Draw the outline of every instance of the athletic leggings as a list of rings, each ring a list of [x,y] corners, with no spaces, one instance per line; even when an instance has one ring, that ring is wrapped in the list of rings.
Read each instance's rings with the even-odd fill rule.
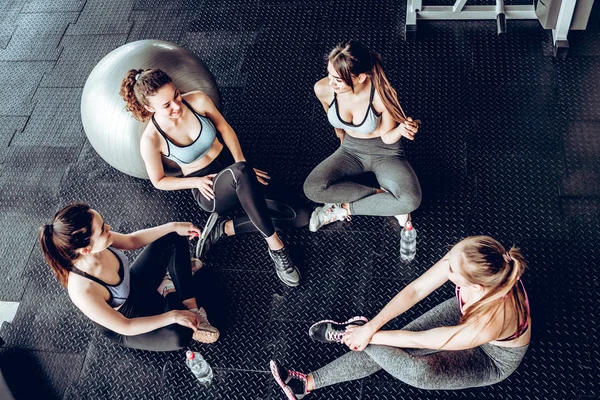
[[[452,351],[421,349],[404,349],[382,345],[368,345],[364,351],[352,351],[312,373],[316,389],[341,382],[364,378],[383,369],[396,378],[412,386],[429,390],[452,390],[491,385],[500,382],[517,369],[528,347],[524,346],[514,348],[485,344],[471,349]],[[419,317],[403,329],[411,331],[421,331],[443,326],[453,326],[459,324],[460,314],[455,297],[446,301]]]
[[[346,134],[342,145],[330,156],[319,164],[309,175],[304,184],[304,191],[307,197],[316,203],[349,203],[351,213],[357,215],[389,216],[409,213],[415,210],[421,203],[421,188],[417,177],[405,157],[401,141],[391,144],[384,144],[380,137],[369,139],[358,139]],[[376,188],[349,181],[347,178],[359,175],[368,171],[373,172],[382,188],[388,192],[376,193]]]
[[[233,220],[235,234],[240,234],[259,231],[265,238],[271,236],[278,230],[289,228],[299,228],[307,225],[311,214],[302,207],[286,202],[270,199],[265,199],[263,185],[259,182],[253,169],[247,162],[235,162],[227,149],[223,149],[217,158],[204,168],[185,177],[192,177],[203,176],[216,173],[213,182],[214,199],[210,200],[204,197],[197,188],[192,189],[193,196],[202,209],[223,215],[241,205],[247,215]]]
[[[125,303],[117,311],[127,318],[134,318],[158,315],[175,309],[184,310],[188,309],[181,302],[194,297],[192,284],[190,251],[187,239],[175,233],[170,233],[149,244],[134,261],[130,267],[131,279],[130,293]],[[96,324],[101,333],[112,341],[122,346],[131,348],[155,351],[171,351],[179,349],[189,344],[193,333],[192,329],[176,324],[172,324],[146,333],[129,336],[119,334],[100,325]],[[168,269],[177,292],[171,293],[164,297],[158,293],[157,289]]]

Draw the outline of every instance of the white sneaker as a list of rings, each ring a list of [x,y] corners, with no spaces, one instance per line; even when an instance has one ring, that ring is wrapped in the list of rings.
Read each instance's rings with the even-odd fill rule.
[[[399,214],[401,215],[396,215],[394,216],[398,221],[401,227],[403,227],[407,224],[406,223],[410,218],[410,214]]]
[[[309,228],[310,232],[315,232],[323,226],[337,221],[350,220],[350,217],[347,210],[345,209],[339,204],[326,203],[323,207],[317,207],[313,212],[310,219]]]

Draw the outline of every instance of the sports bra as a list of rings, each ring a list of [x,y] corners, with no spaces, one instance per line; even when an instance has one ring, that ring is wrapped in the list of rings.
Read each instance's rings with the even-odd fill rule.
[[[495,340],[499,342],[509,341],[513,340],[521,336],[528,330],[529,324],[528,319],[521,322],[521,323],[517,329],[513,334],[506,338]],[[464,314],[464,308],[463,310],[464,303],[462,300],[460,293],[460,287],[456,286],[455,292],[458,300],[459,308],[461,313]],[[522,289],[525,296],[525,300],[527,309],[530,315],[530,311],[528,297],[523,284],[521,280],[519,280]]]
[[[111,307],[115,308],[123,304],[127,299],[130,292],[130,275],[129,262],[126,256],[120,251],[109,247],[108,249],[116,256],[119,261],[119,271],[118,271],[120,282],[115,285],[110,285],[96,277],[89,274],[74,267],[72,268],[71,272],[91,280],[103,286],[108,290],[110,297],[107,302]]]
[[[377,114],[372,104],[375,91],[374,85],[371,80],[371,90],[369,104],[366,114],[363,120],[360,124],[356,125],[351,122],[349,123],[342,120],[339,114],[339,109],[337,99],[337,95],[334,91],[334,97],[327,111],[327,116],[330,123],[333,127],[346,130],[347,129],[357,133],[368,135],[369,134],[376,130],[379,125],[381,118],[381,114]]]
[[[166,158],[180,164],[188,164],[200,159],[206,155],[210,149],[216,137],[216,128],[210,119],[197,113],[186,101],[182,99],[183,104],[185,104],[196,117],[200,123],[200,131],[197,138],[191,143],[185,146],[178,146],[171,141],[155,120],[154,115],[152,117],[152,121],[157,130],[167,142],[168,152]]]

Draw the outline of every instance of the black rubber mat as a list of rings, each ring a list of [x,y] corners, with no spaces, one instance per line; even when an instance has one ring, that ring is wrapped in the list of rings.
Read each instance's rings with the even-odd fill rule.
[[[0,367],[19,398],[108,399],[283,399],[269,372],[269,359],[309,373],[344,353],[345,347],[312,342],[306,332],[312,323],[323,318],[345,319],[357,315],[374,316],[394,295],[443,256],[454,243],[471,234],[490,234],[507,246],[514,244],[523,250],[529,265],[523,280],[531,300],[533,340],[520,368],[498,385],[468,390],[431,392],[413,388],[381,372],[360,381],[344,383],[316,391],[310,399],[454,399],[459,398],[562,399],[600,398],[599,274],[600,204],[598,197],[598,159],[600,55],[600,7],[596,6],[587,31],[570,33],[570,54],[564,61],[552,58],[551,35],[534,21],[508,21],[509,34],[498,38],[493,21],[419,22],[418,41],[403,41],[404,1],[294,0],[125,0],[63,0],[52,2],[19,0],[0,3],[0,96],[5,100],[0,110],[0,300],[22,302],[12,323],[1,326]],[[121,348],[99,335],[90,321],[77,310],[44,262],[35,236],[40,225],[49,221],[59,206],[76,200],[90,203],[118,231],[127,232],[179,219],[203,226],[208,215],[196,205],[189,191],[157,191],[149,182],[124,175],[103,162],[85,138],[79,115],[81,89],[91,69],[104,55],[125,42],[153,38],[177,42],[194,52],[215,75],[223,100],[223,113],[237,133],[247,160],[272,174],[275,187],[305,203],[302,184],[312,169],[340,145],[313,90],[314,83],[327,75],[324,57],[337,42],[355,37],[382,54],[386,71],[407,114],[424,121],[415,141],[403,145],[423,188],[423,204],[411,215],[418,233],[417,257],[409,264],[400,262],[398,221],[394,218],[358,216],[311,233],[304,229],[281,232],[303,276],[303,286],[288,289],[277,278],[265,244],[258,233],[225,239],[214,247],[205,268],[194,278],[200,302],[222,335],[214,345],[190,344],[191,349],[202,352],[216,371],[212,387],[200,386],[184,364],[184,351],[156,353]],[[455,293],[449,283],[387,326],[396,330]],[[372,174],[356,178],[377,186]]]
[[[8,349],[0,349],[0,368],[7,383],[15,399],[62,399],[68,389],[79,377],[83,362],[83,355],[56,352],[36,351],[27,351],[6,348]]]
[[[17,26],[6,48],[0,51],[0,61],[21,61],[44,60],[56,60],[60,52],[58,45],[62,36],[67,28],[68,24],[73,22],[77,19],[78,13],[33,13],[29,14],[23,13],[19,14],[17,21]]]
[[[45,76],[41,84],[42,87],[66,87],[81,88],[84,86],[89,74],[98,62],[107,54],[121,45],[125,44],[127,36],[124,33],[119,35],[98,35],[64,36],[61,42],[62,51],[58,60],[51,72]]]

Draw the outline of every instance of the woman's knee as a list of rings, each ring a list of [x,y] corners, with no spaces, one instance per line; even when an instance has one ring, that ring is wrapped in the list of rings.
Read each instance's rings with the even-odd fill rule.
[[[303,187],[304,192],[307,198],[315,202],[322,202],[321,199],[328,186],[326,181],[315,174],[311,173],[304,182]]]
[[[240,161],[242,162],[237,162],[233,164],[228,168],[232,173],[236,181],[251,177],[254,173],[254,171],[250,165],[245,161]]]

